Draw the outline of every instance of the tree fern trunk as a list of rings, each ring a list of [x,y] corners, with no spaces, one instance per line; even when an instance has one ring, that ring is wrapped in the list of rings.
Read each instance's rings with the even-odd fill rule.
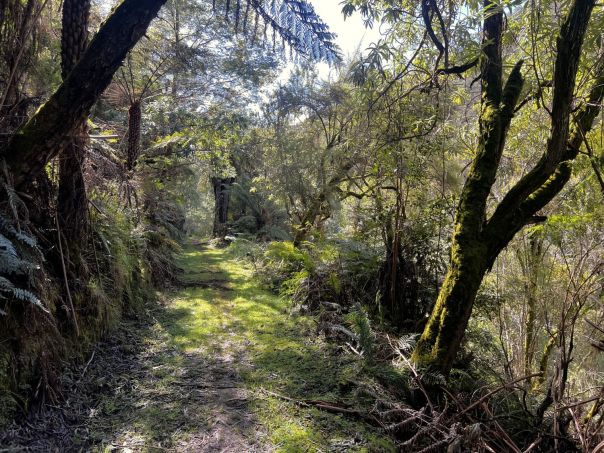
[[[87,213],[88,203],[83,172],[83,167],[87,142],[85,138],[86,130],[86,117],[82,116],[75,125],[73,135],[68,143],[61,151],[59,158],[59,175],[58,216],[62,232],[68,245],[68,250],[81,244],[88,228]],[[90,8],[90,0],[64,0],[63,5],[61,44],[61,61],[62,77],[64,81],[76,65],[85,49],[88,38],[88,23]]]
[[[141,101],[135,101],[130,106],[128,114],[129,123],[128,127],[127,170],[132,171],[135,167],[140,151],[141,127],[142,112],[141,107]]]
[[[230,201],[230,188],[234,181],[234,178],[220,178],[216,177],[211,179],[214,191],[215,201],[213,232],[213,236],[217,238],[222,238],[226,235],[227,229],[228,214]]]

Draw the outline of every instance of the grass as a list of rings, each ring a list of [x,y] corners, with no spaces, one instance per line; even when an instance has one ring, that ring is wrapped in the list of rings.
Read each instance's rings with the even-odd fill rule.
[[[320,451],[344,449],[348,451],[391,451],[395,448],[388,439],[370,426],[311,408],[302,408],[291,402],[267,394],[264,389],[295,399],[313,399],[353,404],[354,395],[346,393],[347,382],[356,376],[362,366],[356,358],[339,354],[328,344],[317,337],[313,320],[307,317],[289,315],[288,302],[265,290],[253,278],[251,270],[231,256],[227,249],[202,249],[191,246],[185,250],[180,265],[187,271],[184,280],[190,285],[194,283],[220,282],[220,288],[190,288],[177,294],[172,305],[168,308],[165,326],[179,348],[186,352],[204,350],[210,357],[214,354],[241,357],[235,367],[244,387],[253,395],[249,408],[257,422],[265,430],[267,441],[279,451],[292,452]]]
[[[20,431],[15,447],[28,446],[32,451],[155,452],[161,451],[290,452],[350,451],[355,452],[386,452],[396,450],[389,438],[376,428],[361,421],[297,404],[294,400],[318,400],[368,409],[354,393],[355,383],[366,377],[367,368],[358,357],[343,353],[317,335],[315,321],[310,317],[290,314],[288,302],[262,288],[246,265],[240,262],[226,249],[207,248],[192,243],[184,249],[179,265],[184,269],[182,289],[160,295],[160,303],[148,306],[148,313],[139,319],[125,319],[118,329],[96,346],[87,363],[69,370],[63,376],[67,396],[61,406],[51,406],[30,428]]]

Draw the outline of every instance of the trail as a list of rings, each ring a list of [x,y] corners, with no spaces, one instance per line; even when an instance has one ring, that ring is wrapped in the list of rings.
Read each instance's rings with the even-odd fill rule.
[[[7,446],[28,448],[33,451],[155,452],[160,451],[222,452],[393,451],[392,445],[385,435],[370,425],[311,407],[301,407],[288,399],[314,399],[342,404],[354,404],[353,383],[360,366],[358,359],[341,353],[321,339],[311,318],[290,315],[288,302],[260,287],[247,266],[238,261],[224,249],[217,249],[193,242],[186,247],[180,263],[185,271],[180,290],[162,295],[160,305],[150,308],[144,319],[127,321],[93,351],[89,360],[66,375],[65,402],[58,406],[48,405],[43,415],[18,426],[3,437]]]

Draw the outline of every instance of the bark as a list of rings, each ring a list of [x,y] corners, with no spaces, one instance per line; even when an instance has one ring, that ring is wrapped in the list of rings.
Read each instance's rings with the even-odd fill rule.
[[[28,70],[34,62],[33,57],[39,24],[38,18],[47,3],[34,0],[21,1],[11,0],[1,0],[0,5],[0,59],[2,67],[0,74],[2,81],[2,88],[0,92],[0,128],[5,132],[12,132],[25,122],[28,108],[34,103],[34,99],[23,95],[23,82]],[[4,137],[0,137],[0,147],[7,146]]]
[[[88,228],[88,202],[83,172],[83,168],[87,141],[84,137],[86,133],[86,117],[82,117],[76,124],[74,137],[67,144],[60,154],[59,165],[58,217],[61,231],[65,238],[68,250],[76,248],[81,244]],[[88,24],[90,8],[90,0],[64,0],[63,5],[61,44],[61,61],[62,77],[64,81],[76,65],[85,49],[88,39]]]
[[[83,168],[87,143],[86,139],[82,137],[74,137],[63,150],[59,158],[59,184],[57,200],[57,211],[61,232],[68,245],[67,249],[78,248],[83,242],[88,230],[88,201],[83,172]],[[82,123],[78,130],[82,135],[86,133],[85,124]]]
[[[3,156],[12,172],[15,186],[20,188],[37,173],[41,172],[46,164],[71,141],[71,135],[82,117],[86,117],[90,109],[106,88],[128,52],[144,34],[151,21],[155,17],[166,0],[125,0],[114,9],[110,17],[105,21],[68,77],[51,97],[24,126],[20,128],[12,138]]]
[[[140,151],[141,129],[141,120],[142,118],[141,101],[136,101],[131,104],[128,114],[129,124],[128,130],[127,165],[127,170],[131,171],[135,168]]]
[[[507,133],[523,83],[520,71],[521,62],[517,63],[503,88],[502,81],[501,41],[503,29],[503,10],[490,0],[486,0],[483,33],[483,53],[481,65],[482,90],[479,146],[461,195],[456,215],[451,248],[450,266],[431,315],[413,354],[414,363],[448,375],[460,348],[478,290],[485,274],[501,251],[521,228],[560,191],[570,176],[570,159],[574,158],[599,109],[603,87],[599,79],[590,95],[590,100],[577,115],[576,126],[569,140],[569,124],[576,76],[582,43],[595,2],[591,0],[575,0],[561,28],[557,43],[557,54],[554,73],[554,90],[551,131],[546,153],[537,166],[508,193],[487,223],[486,216],[487,198],[495,179]]]
[[[211,179],[214,191],[215,201],[213,233],[213,237],[222,238],[227,234],[227,225],[230,200],[230,188],[234,181],[234,178],[219,178],[215,177]]]

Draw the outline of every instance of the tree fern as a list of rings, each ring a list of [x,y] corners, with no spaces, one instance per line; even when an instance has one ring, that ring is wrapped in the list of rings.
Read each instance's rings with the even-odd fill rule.
[[[347,319],[350,324],[353,331],[357,336],[359,345],[364,355],[367,360],[372,360],[372,355],[374,347],[375,335],[371,327],[369,318],[365,310],[358,304],[356,308],[347,315]]]
[[[251,12],[255,15],[252,40],[255,39],[259,22],[263,22],[266,31],[269,27],[273,33],[273,45],[275,45],[276,35],[280,37],[283,43],[288,45],[297,54],[316,61],[324,61],[331,65],[335,64],[341,60],[340,50],[334,41],[336,35],[330,32],[328,27],[316,13],[312,5],[305,0],[243,0],[237,1],[235,7],[227,0],[224,9],[227,21],[234,15],[235,32],[242,23],[243,34],[247,34],[249,21],[248,16]],[[240,4],[245,1],[245,8]],[[216,2],[212,3],[216,9]],[[240,16],[243,12],[243,21]]]
[[[11,281],[4,277],[0,276],[0,300],[5,300],[10,298],[28,302],[41,308],[43,311],[48,312],[39,299],[31,292],[27,290],[21,288],[17,288]],[[0,314],[5,314],[7,313],[0,309]]]

